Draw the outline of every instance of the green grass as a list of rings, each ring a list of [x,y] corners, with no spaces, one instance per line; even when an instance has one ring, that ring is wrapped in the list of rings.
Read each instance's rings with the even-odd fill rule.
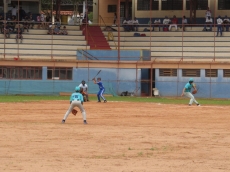
[[[116,101],[135,102],[147,102],[167,104],[188,104],[189,100],[188,98],[174,97],[107,97],[108,102],[111,101]],[[60,100],[69,100],[69,96],[23,96],[16,95],[18,96],[8,95],[1,95],[0,98],[0,102],[29,102],[33,101]],[[202,105],[230,105],[230,100],[226,99],[205,99],[197,98],[197,101]],[[95,101],[97,100],[96,96],[91,96],[90,99],[91,101]]]

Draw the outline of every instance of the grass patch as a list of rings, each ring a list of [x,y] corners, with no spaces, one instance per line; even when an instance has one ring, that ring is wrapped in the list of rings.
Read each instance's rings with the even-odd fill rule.
[[[107,97],[108,101],[116,101],[135,102],[143,102],[152,103],[171,104],[187,104],[189,103],[189,99],[188,98],[176,97],[122,97],[124,96],[120,97],[119,96],[117,97]],[[15,96],[11,95],[1,95],[0,98],[0,102],[29,102],[33,101],[60,100],[69,100],[69,96],[32,96],[24,95],[26,96],[18,95]],[[230,105],[230,100],[226,99],[205,99],[197,98],[197,101],[202,105]],[[90,100],[92,101],[96,101],[98,97],[94,96],[90,96]]]

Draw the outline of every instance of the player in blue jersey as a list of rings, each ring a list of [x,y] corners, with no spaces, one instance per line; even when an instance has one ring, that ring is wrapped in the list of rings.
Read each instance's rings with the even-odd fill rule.
[[[97,94],[98,102],[101,102],[100,97],[103,99],[104,103],[108,102],[107,101],[103,95],[105,91],[105,89],[101,81],[101,78],[97,78],[97,82],[95,78],[94,77],[93,82],[94,80],[94,84],[98,84],[99,88],[99,92]]]
[[[200,106],[200,105],[196,100],[192,93],[191,92],[192,87],[194,90],[197,90],[193,83],[194,82],[193,78],[190,78],[189,82],[187,83],[186,84],[184,88],[183,89],[181,96],[185,95],[186,97],[190,98],[189,106],[191,106],[193,103],[194,102],[198,105],[196,106]]]
[[[83,118],[83,123],[86,124],[87,124],[86,117],[86,113],[83,106],[83,100],[84,102],[82,94],[80,92],[80,87],[76,87],[75,89],[75,93],[72,93],[71,97],[70,95],[70,104],[69,108],[65,114],[63,119],[62,122],[62,123],[66,123],[65,122],[67,118],[70,113],[75,108],[73,107],[78,107],[80,110],[82,114]]]

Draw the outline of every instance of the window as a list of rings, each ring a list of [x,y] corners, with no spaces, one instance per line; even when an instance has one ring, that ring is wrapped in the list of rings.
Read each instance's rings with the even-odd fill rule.
[[[108,5],[108,13],[113,13],[117,12],[117,6],[115,5]]]
[[[183,10],[183,0],[162,0],[162,10]]]
[[[182,76],[185,77],[200,77],[200,69],[182,69]]]
[[[228,0],[219,0],[218,3],[218,10],[229,10],[230,8],[230,1]]]
[[[230,69],[224,69],[223,72],[223,76],[226,77],[230,77]]]
[[[137,3],[137,10],[141,10],[139,11],[144,10],[142,11],[149,10],[159,10],[159,0],[138,0]]]
[[[196,6],[196,10],[207,10],[208,4],[208,0],[198,0],[200,1],[195,1],[197,2]],[[190,0],[186,0],[186,10],[190,10]]]
[[[0,66],[0,79],[25,79],[34,80],[38,80],[42,79],[42,67],[7,67]]]
[[[208,77],[217,77],[218,75],[218,70],[216,69],[206,69],[205,72],[205,76]]]
[[[63,80],[72,80],[72,68],[56,68],[48,67],[47,72],[47,79]]]
[[[159,76],[177,76],[177,69],[160,69],[159,72]]]

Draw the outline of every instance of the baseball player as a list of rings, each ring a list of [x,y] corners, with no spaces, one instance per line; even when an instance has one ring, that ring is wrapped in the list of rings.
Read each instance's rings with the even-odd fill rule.
[[[104,98],[103,94],[105,90],[105,89],[101,81],[101,78],[97,78],[97,82],[95,78],[94,77],[93,82],[94,80],[94,84],[98,84],[99,88],[99,92],[97,94],[98,102],[101,102],[100,97],[104,100],[104,104],[105,103],[108,101]]]
[[[195,99],[195,98],[191,92],[191,88],[193,88],[196,92],[197,90],[193,83],[194,82],[193,78],[190,78],[188,83],[187,83],[183,89],[181,96],[185,95],[186,97],[190,98],[189,106],[191,106],[193,103],[194,102],[198,105],[196,106],[200,106],[200,105]]]
[[[78,107],[80,110],[82,114],[83,118],[83,123],[86,124],[87,124],[86,118],[86,114],[85,110],[83,106],[83,97],[81,93],[80,92],[80,87],[76,87],[75,89],[75,93],[72,93],[71,97],[70,95],[70,104],[69,108],[65,114],[63,119],[62,122],[63,123],[65,123],[66,120],[71,111],[75,108],[73,107]]]
[[[83,89],[82,96],[83,94],[83,99],[85,95],[86,99],[86,101],[84,98],[84,102],[87,101],[89,101],[88,97],[88,93],[87,90],[88,92],[88,87],[84,80],[82,80],[81,84],[78,86]]]

